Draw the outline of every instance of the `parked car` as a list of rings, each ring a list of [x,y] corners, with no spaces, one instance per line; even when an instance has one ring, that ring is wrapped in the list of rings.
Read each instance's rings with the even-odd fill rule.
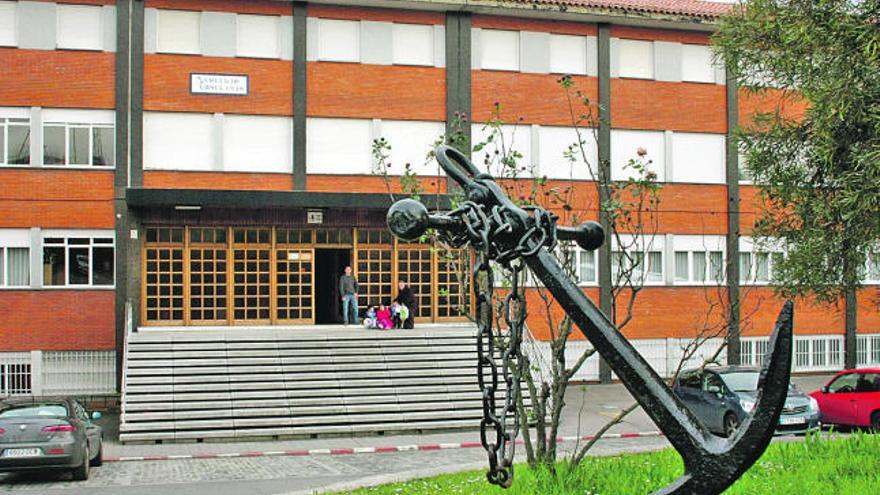
[[[712,432],[727,437],[731,436],[754,408],[757,399],[760,370],[752,367],[732,366],[730,367],[708,367],[702,370],[689,370],[681,373],[673,386],[673,391],[705,425]],[[790,385],[787,398],[775,432],[777,435],[804,433],[819,429],[819,406],[816,400],[809,397],[794,385]]]
[[[876,431],[880,432],[880,368],[863,368],[840,372],[821,389],[809,394],[819,403],[822,423],[864,427],[869,427]]]
[[[100,417],[100,413],[94,411],[90,416],[77,400],[67,397],[29,397],[7,399],[0,402],[0,471],[6,472],[15,471],[70,470],[75,480],[87,480],[91,466],[100,466],[102,462],[102,428],[92,422]]]

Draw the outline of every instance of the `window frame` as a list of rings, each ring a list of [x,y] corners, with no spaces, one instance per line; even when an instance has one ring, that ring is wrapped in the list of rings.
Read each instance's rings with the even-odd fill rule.
[[[482,29],[480,43],[480,70],[507,72],[520,72],[522,68],[522,63],[520,50],[521,34],[520,30],[500,29]],[[491,33],[490,36],[502,33],[509,36],[512,34],[516,37],[514,52],[516,61],[515,67],[502,66],[501,64],[490,64],[487,66],[487,60],[491,62],[492,58],[487,58],[487,52],[486,48],[488,44],[486,40],[487,33]]]
[[[654,52],[654,41],[650,40],[618,38],[618,52],[617,77],[623,79],[652,80],[656,80],[656,72],[654,66],[655,53]],[[622,54],[624,45],[636,46],[640,46],[644,43],[647,44],[650,57],[648,65],[649,71],[649,75],[644,75],[634,74],[630,71],[624,75],[624,67]]]
[[[26,167],[31,164],[33,157],[30,156],[30,119],[26,118],[12,117],[6,117],[0,116],[0,134],[2,134],[2,143],[0,143],[0,166],[5,167]],[[28,129],[28,163],[23,163],[19,164],[13,163],[9,163],[9,132],[10,126],[20,127],[24,127]]]
[[[632,276],[634,281],[638,281],[640,286],[661,286],[666,284],[665,250],[661,248],[655,248],[652,246],[644,246],[644,249],[632,249],[627,251],[634,260],[641,257],[641,264],[647,264],[648,271],[633,269]],[[616,246],[612,249],[611,256],[611,280],[613,285],[617,281],[616,260],[621,256],[622,250]],[[649,279],[653,265],[650,261],[650,256],[653,252],[659,254],[659,276],[657,280],[653,280]]]
[[[31,286],[30,261],[30,247],[11,245],[2,245],[0,248],[0,289],[17,289],[28,288]],[[23,285],[10,285],[9,252],[10,249],[25,249],[27,253],[28,282]]]
[[[99,52],[103,50],[104,28],[102,8],[98,5],[64,4],[58,3],[56,9],[56,49],[60,50],[83,51]],[[65,10],[69,13],[77,11],[84,12],[90,12],[97,15],[98,31],[96,45],[87,46],[62,46],[61,41],[63,15],[62,14]]]
[[[726,280],[726,270],[724,270],[726,257],[724,251],[720,249],[713,249],[708,246],[702,249],[693,249],[689,248],[677,249],[673,249],[673,259],[675,274],[678,272],[677,253],[687,253],[687,271],[688,277],[685,281],[673,276],[673,285],[688,286],[712,286],[724,284]],[[721,270],[719,278],[713,275],[713,265],[712,261],[713,253],[719,253],[721,260]],[[705,270],[702,278],[698,278],[694,266],[695,261],[698,253],[702,256]]]
[[[42,156],[45,169],[46,168],[87,169],[112,170],[116,168],[115,143],[115,124],[99,123],[63,122],[48,121],[50,122],[44,122],[41,128],[43,145]],[[60,127],[64,128],[64,164],[45,164],[45,153],[46,149],[45,133],[46,127]],[[94,159],[95,129],[110,129],[113,133],[113,138],[114,148],[108,156],[112,157],[113,165],[93,165]],[[70,149],[71,133],[72,129],[88,129],[88,164],[70,164]]]
[[[63,270],[64,274],[64,284],[57,284],[45,283],[45,272],[43,276],[43,288],[51,290],[59,289],[66,290],[74,289],[111,290],[115,289],[116,285],[117,266],[116,261],[116,245],[114,233],[99,234],[95,233],[83,234],[73,232],[65,233],[56,233],[44,232],[41,241],[42,267],[44,271],[46,266],[45,257],[47,248],[62,248],[64,252]],[[111,248],[113,253],[112,277],[113,281],[111,284],[95,284],[95,267],[94,263],[95,255],[93,251],[97,248]],[[70,278],[70,250],[88,248],[88,283],[84,284],[71,283]],[[89,241],[86,243],[71,243],[70,240]],[[61,239],[63,242],[46,242],[51,239]],[[111,242],[95,242],[98,240],[108,240]]]

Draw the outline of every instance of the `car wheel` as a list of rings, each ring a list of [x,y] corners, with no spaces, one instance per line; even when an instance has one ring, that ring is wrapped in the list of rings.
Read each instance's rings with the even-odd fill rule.
[[[73,469],[73,479],[76,481],[84,481],[88,479],[89,475],[89,469],[90,465],[89,452],[88,446],[84,447],[83,460],[82,464],[76,468]]]
[[[724,424],[723,422],[724,430],[724,436],[728,438],[733,436],[736,432],[739,426],[739,423],[735,415],[731,413],[727,413],[724,418]]]
[[[872,430],[876,433],[880,433],[880,411],[876,411],[872,414],[871,419],[871,426]]]
[[[101,442],[98,452],[94,459],[91,460],[91,466],[96,467],[102,466],[103,462],[103,443]]]

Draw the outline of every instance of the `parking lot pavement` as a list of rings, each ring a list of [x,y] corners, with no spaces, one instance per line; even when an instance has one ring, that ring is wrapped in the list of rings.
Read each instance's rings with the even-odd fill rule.
[[[221,495],[246,493],[259,495],[293,492],[307,493],[311,490],[341,487],[468,469],[482,469],[486,454],[479,448],[459,448],[455,449],[334,455],[273,455],[258,457],[222,457],[206,459],[173,459],[158,461],[111,462],[92,470],[92,477],[87,482],[72,482],[68,475],[57,476],[8,474],[0,476],[0,492],[127,495],[176,493]],[[471,443],[479,440],[476,430],[428,435],[401,435],[258,442],[239,442],[149,445],[122,445],[109,437],[104,450],[107,457],[131,457],[217,454],[370,448],[377,447]],[[566,397],[567,407],[559,435],[590,435],[633,401],[621,384],[573,386]],[[594,456],[665,448],[669,444],[661,437],[602,439],[594,449]],[[656,432],[656,427],[642,410],[636,410],[620,424],[611,429],[612,433]],[[820,388],[831,375],[794,377],[793,381],[807,392]],[[574,441],[560,444],[561,452],[569,452],[579,446]],[[108,433],[112,435],[114,428],[109,424]]]

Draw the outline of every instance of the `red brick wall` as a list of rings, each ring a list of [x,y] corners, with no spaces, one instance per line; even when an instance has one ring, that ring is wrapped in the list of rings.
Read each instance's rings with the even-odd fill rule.
[[[0,106],[35,106],[69,108],[95,108],[112,109],[115,105],[114,67],[115,61],[115,53],[75,51],[52,51],[9,48],[0,48]]]
[[[214,11],[240,13],[274,15],[292,15],[292,8],[289,3],[266,0],[249,0],[245,1],[237,0],[146,0],[145,6],[149,8],[201,11]]]
[[[596,25],[584,23],[564,21],[558,21],[542,19],[529,19],[509,17],[498,17],[482,15],[474,15],[472,19],[472,26],[476,28],[511,30],[521,30],[553,33],[590,36],[595,36],[598,30]]]
[[[808,102],[793,93],[771,89],[759,94],[754,94],[740,88],[738,98],[739,124],[746,127],[753,121],[754,115],[758,112],[773,112],[778,109],[785,117],[797,119],[803,116],[808,106]]]
[[[288,191],[292,190],[292,175],[288,174],[253,173],[213,172],[162,171],[144,171],[144,188],[162,188],[236,190],[267,190]]]
[[[501,118],[505,123],[512,123],[522,122],[532,124],[570,126],[572,122],[572,111],[576,116],[586,112],[583,106],[576,100],[572,100],[573,110],[570,108],[566,93],[559,83],[559,75],[530,74],[502,71],[485,71],[472,71],[472,121],[477,122],[485,122],[494,118],[495,104],[500,104]],[[598,81],[595,77],[574,76],[575,90],[579,90],[589,97],[593,106],[594,117],[598,120]]]
[[[113,170],[13,169],[1,169],[0,174],[0,212],[0,227],[13,228],[41,227],[46,228],[114,228],[113,186]]]
[[[628,26],[615,25],[611,27],[610,33],[611,37],[629,39],[635,39],[653,41],[653,40],[685,43],[690,44],[710,44],[710,40],[709,33],[693,31],[683,31],[643,28]]]
[[[114,290],[64,290],[22,291],[0,291],[0,340],[0,351],[54,350],[115,350]]]
[[[307,190],[318,192],[342,192],[365,193],[388,193],[389,183],[392,192],[399,193],[403,191],[399,177],[389,177],[388,185],[381,176],[346,175],[326,175],[312,174],[307,176]],[[422,186],[425,194],[446,194],[446,178],[424,176],[422,180]]]
[[[151,111],[205,112],[276,115],[292,115],[292,92],[293,66],[291,61],[238,58],[210,57],[183,55],[145,54],[144,59],[144,109]],[[249,76],[249,96],[196,95],[190,94],[190,74],[196,72],[243,74]]]
[[[314,4],[308,4],[308,16],[345,20],[362,20],[421,24],[432,24],[441,25],[445,24],[445,15],[441,12],[428,12],[360,7],[355,7]]]
[[[712,84],[663,82],[650,80],[628,79],[611,79],[611,102],[612,126],[617,128],[667,130],[692,132],[726,133],[726,86]]]
[[[386,66],[348,63],[308,62],[307,93],[307,116],[367,118],[440,121],[445,121],[445,69],[431,67]]]

